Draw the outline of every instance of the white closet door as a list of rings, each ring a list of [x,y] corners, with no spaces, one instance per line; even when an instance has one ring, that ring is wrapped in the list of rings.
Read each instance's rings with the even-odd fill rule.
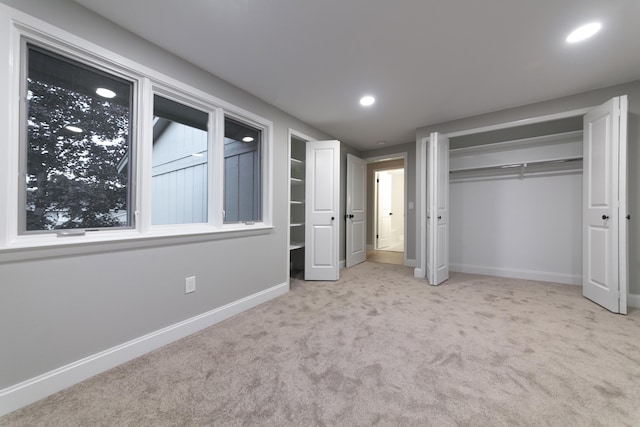
[[[338,219],[339,211],[339,165],[340,145],[339,141],[311,141],[306,143],[305,210],[305,280],[337,280],[339,276],[339,223]]]
[[[367,169],[365,161],[348,153],[347,158],[347,177],[346,224],[346,267],[350,267],[365,261],[366,257],[366,181]]]
[[[583,229],[583,295],[613,312],[627,314],[627,261],[626,210],[626,144],[627,96],[614,98],[586,114],[584,118]]]
[[[449,138],[437,133],[431,133],[427,150],[427,273],[427,277],[430,285],[438,285],[449,278]]]

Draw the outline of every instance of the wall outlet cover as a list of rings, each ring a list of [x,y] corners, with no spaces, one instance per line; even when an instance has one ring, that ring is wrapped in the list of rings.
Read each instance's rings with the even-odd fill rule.
[[[196,288],[196,276],[193,276],[185,278],[185,294],[195,292]]]

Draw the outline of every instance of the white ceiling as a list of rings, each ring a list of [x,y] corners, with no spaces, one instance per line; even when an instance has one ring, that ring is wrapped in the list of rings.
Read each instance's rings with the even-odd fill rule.
[[[221,0],[74,0],[123,27],[226,80],[360,150],[379,148],[378,141],[387,141],[388,145],[413,141],[418,127],[586,91],[640,78],[640,0]],[[568,45],[563,40],[572,29],[593,19],[602,22],[604,28],[595,38],[577,45]],[[373,94],[378,100],[372,107],[364,108],[357,103],[363,94]]]

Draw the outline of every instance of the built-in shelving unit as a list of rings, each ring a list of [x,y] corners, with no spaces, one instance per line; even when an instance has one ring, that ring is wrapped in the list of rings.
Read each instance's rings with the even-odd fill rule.
[[[305,212],[304,202],[305,200],[305,142],[292,137],[291,144],[290,171],[290,250],[296,250],[304,247],[305,238],[304,234]]]
[[[290,141],[290,194],[289,205],[290,213],[289,234],[290,268],[292,276],[298,276],[304,269],[305,226],[305,170],[306,142],[293,136]]]

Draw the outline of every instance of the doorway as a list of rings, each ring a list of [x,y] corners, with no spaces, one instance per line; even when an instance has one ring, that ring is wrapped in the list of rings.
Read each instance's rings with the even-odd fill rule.
[[[404,169],[402,168],[375,172],[376,190],[375,222],[376,228],[376,232],[375,249],[396,252],[404,252]]]
[[[405,265],[405,242],[406,224],[405,205],[406,201],[405,158],[387,158],[368,163],[368,176],[371,211],[368,230],[367,260],[377,262],[401,265]]]

